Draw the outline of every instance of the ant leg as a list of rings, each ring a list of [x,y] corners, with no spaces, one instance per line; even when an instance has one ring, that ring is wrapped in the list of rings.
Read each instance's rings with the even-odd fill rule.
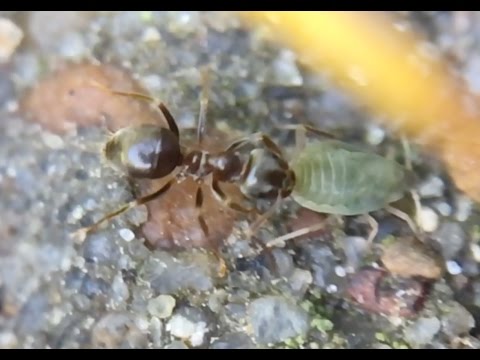
[[[207,238],[209,234],[209,230],[205,220],[202,213],[203,199],[204,201],[203,192],[201,187],[201,183],[199,183],[197,188],[195,202],[195,207],[198,213],[198,220],[203,231]]]
[[[77,237],[78,241],[82,242],[88,234],[97,229],[102,223],[106,222],[119,215],[133,208],[146,203],[154,199],[159,197],[168,191],[173,184],[175,180],[171,179],[163,186],[158,190],[150,194],[127,203],[115,211],[110,213],[103,217],[92,225],[78,230],[74,234],[74,236]]]
[[[249,213],[256,212],[256,209],[252,207],[253,208],[247,208],[235,202],[229,197],[224,193],[220,186],[219,181],[215,178],[213,178],[211,184],[211,189],[214,195],[217,199],[219,201],[225,206],[237,211],[248,214]]]
[[[263,133],[259,132],[239,139],[234,142],[225,150],[226,152],[233,151],[237,150],[249,144],[256,144],[261,143],[267,147],[271,151],[280,157],[283,157],[282,152],[280,149],[271,138]]]
[[[202,83],[202,89],[200,99],[200,108],[197,126],[197,141],[200,146],[203,142],[204,134],[205,134],[206,120],[206,116],[208,107],[209,99],[209,72],[206,66],[201,69]]]
[[[196,193],[195,207],[199,213],[198,216],[198,220],[206,237],[208,237],[209,233],[209,229],[203,216],[202,211],[203,202],[204,198],[203,195],[203,191],[201,187],[201,181],[198,185]],[[217,249],[213,249],[213,253],[219,262],[219,266],[218,275],[222,278],[226,275],[227,271],[227,266],[225,261],[220,253]]]
[[[110,93],[116,95],[134,98],[154,103],[158,103],[158,106],[168,124],[170,130],[179,138],[179,130],[176,122],[164,103],[150,96],[144,94],[133,92],[127,92],[117,91],[109,88],[95,81],[92,81],[92,85],[102,90]]]
[[[368,246],[370,247],[373,242],[373,241],[378,233],[379,227],[378,223],[371,215],[367,214],[366,213],[365,217],[371,228],[371,230],[368,236],[367,241]]]

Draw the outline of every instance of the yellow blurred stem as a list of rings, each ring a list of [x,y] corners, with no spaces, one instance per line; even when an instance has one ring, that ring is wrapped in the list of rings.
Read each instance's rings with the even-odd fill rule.
[[[296,52],[301,62],[315,70],[330,74],[344,88],[348,90],[366,105],[371,107],[391,129],[406,134],[417,143],[435,152],[444,160],[458,187],[480,202],[480,143],[478,139],[480,132],[480,118],[475,98],[465,88],[449,71],[446,65],[419,35],[407,30],[384,13],[370,12],[239,12],[240,16],[250,24],[266,28],[271,36]],[[476,180],[472,180],[472,169],[476,172]]]

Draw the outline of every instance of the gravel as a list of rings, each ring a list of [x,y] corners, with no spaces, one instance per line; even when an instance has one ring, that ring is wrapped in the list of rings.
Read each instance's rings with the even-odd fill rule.
[[[296,336],[305,336],[309,329],[309,316],[302,308],[290,302],[286,299],[281,297],[270,296],[254,300],[249,307],[249,311],[250,321],[253,328],[256,341],[261,344],[275,343],[283,341]]]
[[[451,308],[448,311],[443,317],[441,321],[442,325],[442,331],[448,336],[452,338],[459,336],[466,335],[475,325],[475,320],[471,314],[461,305],[457,303],[453,303]]]
[[[414,163],[425,181],[421,194],[426,211],[422,216],[422,228],[428,231],[446,261],[454,261],[463,272],[456,276],[463,292],[470,289],[465,306],[453,300],[457,290],[445,277],[429,276],[437,285],[428,293],[425,310],[410,305],[424,295],[424,284],[415,279],[390,279],[392,289],[375,289],[376,282],[384,272],[379,255],[367,247],[363,225],[350,226],[356,219],[348,219],[317,236],[289,242],[286,247],[260,253],[258,243],[244,239],[245,221],[237,223],[221,251],[229,271],[221,275],[217,257],[205,250],[169,251],[147,248],[140,226],[150,217],[144,205],[118,217],[79,243],[70,235],[133,198],[135,185],[106,165],[97,151],[107,135],[102,126],[89,126],[59,134],[51,129],[70,129],[67,122],[80,116],[61,109],[60,94],[51,92],[46,106],[58,123],[49,130],[18,112],[24,92],[66,60],[119,64],[128,69],[155,96],[168,103],[181,128],[193,125],[198,115],[199,65],[209,61],[213,66],[207,126],[221,125],[236,132],[264,131],[288,145],[293,136],[272,129],[275,124],[310,122],[325,130],[338,132],[347,140],[368,139],[377,151],[391,154],[399,144],[387,131],[371,126],[370,116],[324,77],[310,74],[287,49],[282,49],[240,28],[228,13],[178,12],[34,12],[30,13],[2,12],[0,18],[8,18],[22,30],[24,39],[0,69],[0,313],[0,348],[220,348],[344,348],[395,347],[407,343],[414,347],[453,348],[458,337],[478,347],[474,328],[479,313],[478,259],[472,224],[479,223],[472,202],[456,192],[443,174],[419,156]],[[445,51],[452,50],[460,57],[459,71],[473,77],[478,66],[468,57],[479,50],[475,41],[462,46],[458,40],[480,35],[475,13],[467,16],[472,30],[457,34],[452,29],[455,15],[431,12],[423,15],[434,25],[435,38]],[[285,202],[278,216],[273,216],[258,235],[260,243],[284,234],[297,208],[292,202]],[[380,300],[368,313],[346,295],[344,282],[359,280],[355,295]],[[383,269],[367,272],[362,281],[353,276],[366,264]],[[410,319],[398,315],[398,307],[406,304]],[[434,213],[441,203],[450,211]],[[385,223],[381,213],[375,215],[381,227]],[[374,334],[385,334],[381,345]]]
[[[441,325],[440,320],[434,317],[429,318],[421,318],[414,322],[412,325],[405,329],[405,338],[407,342],[411,345],[415,347],[421,347],[430,343],[431,343],[435,335],[440,331]]]
[[[467,239],[465,232],[462,228],[460,224],[453,222],[444,222],[434,234],[432,234],[432,238],[438,243],[441,249],[442,254],[445,260],[450,260],[455,258],[458,254],[464,247]]]

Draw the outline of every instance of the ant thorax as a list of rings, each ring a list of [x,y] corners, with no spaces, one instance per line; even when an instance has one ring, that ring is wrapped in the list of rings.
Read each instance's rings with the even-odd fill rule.
[[[190,176],[197,180],[203,178],[213,173],[218,181],[233,182],[239,180],[246,159],[242,159],[240,154],[236,152],[228,152],[212,153],[207,151],[197,150],[193,150],[186,155],[183,164],[184,168],[181,173],[185,176]]]

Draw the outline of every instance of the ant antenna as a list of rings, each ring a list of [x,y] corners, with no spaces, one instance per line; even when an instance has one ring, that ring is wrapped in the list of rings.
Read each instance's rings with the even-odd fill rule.
[[[206,117],[209,100],[210,74],[210,70],[208,66],[203,66],[201,70],[201,76],[202,88],[200,98],[200,108],[197,127],[197,141],[200,146],[203,141],[204,133],[205,135]]]

